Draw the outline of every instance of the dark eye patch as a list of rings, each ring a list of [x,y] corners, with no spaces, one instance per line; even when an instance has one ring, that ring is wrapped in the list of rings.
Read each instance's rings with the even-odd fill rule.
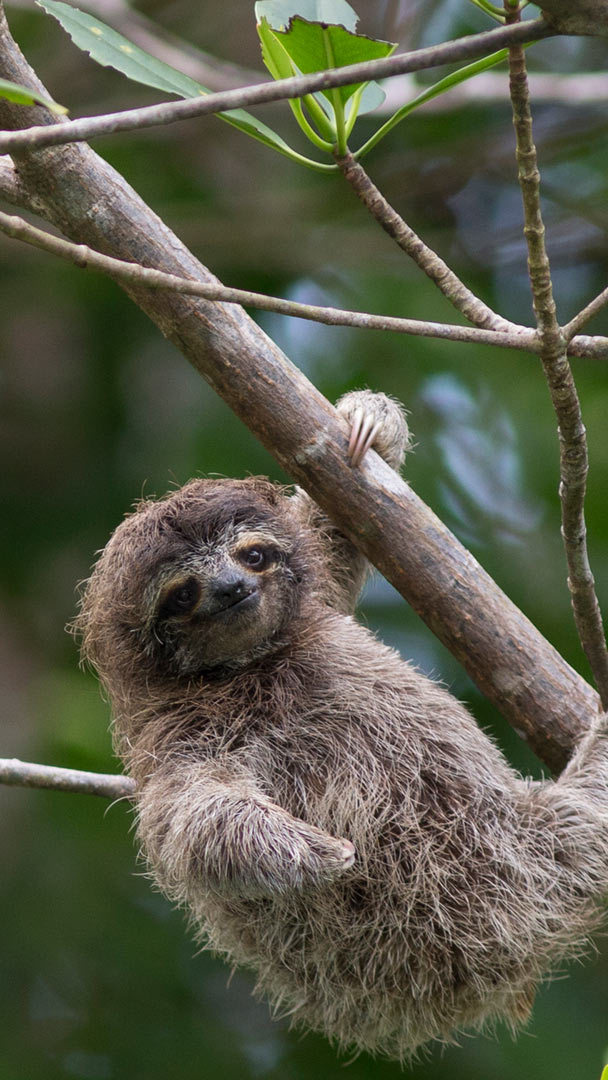
[[[190,577],[174,585],[165,596],[159,610],[159,617],[163,618],[178,615],[188,614],[196,605],[200,596],[200,585],[195,577]]]

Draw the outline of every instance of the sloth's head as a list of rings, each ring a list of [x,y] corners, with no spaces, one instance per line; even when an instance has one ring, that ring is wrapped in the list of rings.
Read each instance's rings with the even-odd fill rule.
[[[76,629],[82,637],[83,651],[108,685],[125,676],[191,678],[222,669],[236,670],[282,647],[287,630],[315,573],[310,573],[316,560],[313,542],[291,516],[289,501],[276,486],[260,478],[241,480],[197,480],[159,501],[145,501],[118,527],[105,548],[86,587]]]

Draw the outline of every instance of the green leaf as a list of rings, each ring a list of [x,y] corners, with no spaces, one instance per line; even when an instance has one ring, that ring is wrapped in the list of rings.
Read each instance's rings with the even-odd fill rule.
[[[110,66],[132,80],[184,98],[203,96],[210,93],[209,89],[171,66],[157,59],[91,15],[59,0],[37,0],[38,5],[58,20],[77,46],[88,53],[94,61],[104,66]],[[218,114],[220,118],[247,134],[282,154],[319,171],[336,171],[334,166],[315,162],[297,153],[274,131],[245,110],[237,109]]]
[[[110,66],[132,80],[157,89],[186,98],[208,93],[208,89],[171,66],[155,58],[91,15],[59,0],[37,0],[38,5],[57,20],[78,47],[89,54],[93,60],[103,66]]]
[[[325,22],[309,22],[298,14],[291,17],[288,29],[276,29],[273,25],[272,33],[281,42],[293,65],[303,74],[325,70],[330,66],[340,67],[360,62],[383,58],[392,54],[397,46],[393,43],[370,38],[353,32],[340,25],[329,24]],[[362,83],[354,83],[337,89],[344,104],[358,90]],[[323,91],[324,96],[331,101],[335,98],[335,90]],[[292,5],[295,1],[301,7],[301,0],[292,0]],[[261,3],[256,6],[256,12],[262,7]],[[331,65],[327,62],[330,55],[332,59]],[[269,0],[278,4],[280,0]]]
[[[397,48],[395,44],[356,34],[357,16],[346,0],[258,0],[255,9],[264,62],[275,80],[295,74],[306,74],[390,55]],[[358,115],[375,109],[384,99],[384,91],[374,83],[360,82],[305,96],[303,102],[311,119],[320,133],[320,138],[309,124],[299,104],[290,103],[300,127],[311,141],[323,149],[323,143],[336,144],[341,152],[345,152],[347,139]]]
[[[323,97],[321,99],[325,110],[320,112],[315,102],[319,100],[319,95],[307,95],[304,100],[321,133],[321,137],[315,132],[304,115],[301,99],[289,99],[288,103],[300,127],[308,139],[326,152],[331,152],[335,134],[333,126],[333,111]],[[272,77],[276,80],[300,74],[280,41],[265,18],[256,26],[261,43],[263,60]]]
[[[277,80],[290,77],[297,73],[286,49],[266,18],[261,18],[256,25],[262,48],[262,59],[273,79]],[[256,15],[258,5],[256,5]]]
[[[0,97],[17,104],[28,105],[39,104],[44,106],[52,112],[56,114],[65,114],[68,110],[55,102],[31,89],[0,78]]]

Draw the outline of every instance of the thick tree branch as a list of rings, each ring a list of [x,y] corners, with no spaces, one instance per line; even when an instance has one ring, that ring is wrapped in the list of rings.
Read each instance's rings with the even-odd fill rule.
[[[239,307],[214,303],[167,290],[157,291],[126,285],[129,294],[246,423],[292,477],[305,488],[402,593],[443,642],[460,659],[480,688],[554,770],[563,767],[575,742],[599,706],[596,693],[557,653],[419,498],[372,451],[358,470],[348,465],[346,428],[332,407]],[[84,145],[20,155],[15,159],[23,185],[43,204],[45,217],[72,239],[123,260],[149,265],[179,276],[202,281],[215,281],[115,171]],[[6,77],[32,86],[34,77],[11,39],[5,22],[0,19],[0,55]],[[28,113],[34,121],[43,111],[0,103],[0,120],[7,128],[20,125]]]
[[[18,132],[0,133],[0,154],[77,142],[121,131],[139,130],[190,118],[224,112],[237,108],[297,97],[327,88],[450,64],[486,55],[514,42],[525,43],[552,36],[545,22],[541,19],[509,27],[503,27],[413,52],[317,73],[184,100],[170,102],[108,115],[54,123],[51,114],[38,110],[39,124]]]
[[[0,197],[12,205],[26,209],[33,209],[31,199],[20,180],[19,176],[9,156],[0,156]]]
[[[509,70],[519,178],[524,210],[524,228],[528,249],[528,266],[538,330],[542,346],[541,359],[559,426],[560,454],[560,493],[562,513],[562,530],[569,573],[568,582],[576,625],[581,643],[589,661],[604,708],[608,708],[608,657],[602,619],[588,556],[584,507],[588,466],[587,440],[578,395],[567,356],[566,343],[557,320],[540,203],[540,178],[533,135],[524,49],[517,45],[509,50]],[[507,0],[504,5],[509,14],[510,8]]]
[[[96,795],[114,800],[132,797],[135,791],[135,781],[123,775],[94,773],[78,770],[23,762],[17,759],[0,759],[0,783],[11,786],[42,788],[79,793]]]

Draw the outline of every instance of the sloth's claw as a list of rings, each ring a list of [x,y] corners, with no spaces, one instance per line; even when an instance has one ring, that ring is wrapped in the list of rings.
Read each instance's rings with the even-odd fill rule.
[[[383,424],[375,418],[373,414],[365,412],[362,407],[358,407],[353,415],[351,431],[348,449],[348,454],[351,465],[355,467],[359,465],[367,451],[371,448]]]

